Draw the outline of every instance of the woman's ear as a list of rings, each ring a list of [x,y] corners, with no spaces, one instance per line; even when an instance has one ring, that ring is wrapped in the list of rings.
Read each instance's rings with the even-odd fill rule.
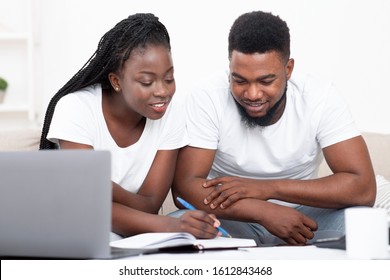
[[[111,85],[116,92],[119,92],[121,89],[119,81],[119,78],[117,74],[113,73],[109,73],[108,77]]]

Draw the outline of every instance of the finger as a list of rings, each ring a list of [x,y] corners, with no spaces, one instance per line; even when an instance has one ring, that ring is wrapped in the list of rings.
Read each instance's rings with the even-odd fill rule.
[[[225,189],[225,188],[222,184],[215,186],[214,190],[213,191],[209,193],[209,195],[205,197],[204,202],[205,204],[209,204],[212,201],[218,198]]]
[[[218,207],[224,208],[227,206],[223,205],[226,203],[228,206],[229,204],[227,201],[229,200],[230,196],[227,192],[221,192],[219,196],[210,203],[210,207],[213,209],[217,208]]]
[[[307,238],[303,235],[299,233],[298,232],[295,236],[294,234],[294,239],[297,243],[297,245],[305,245],[307,242]]]
[[[206,223],[211,226],[215,228],[220,226],[221,224],[221,223],[216,217],[214,214],[209,214],[203,211],[199,210],[193,210],[195,211],[190,211],[193,216],[191,216],[195,219],[196,219],[202,223]]]
[[[210,187],[214,186],[221,185],[225,182],[225,177],[219,177],[212,179],[208,180],[203,183],[203,187]]]
[[[204,200],[204,204],[206,204],[206,205],[215,200],[220,194],[218,191],[213,191],[207,195]]]
[[[303,221],[304,225],[312,231],[316,231],[318,229],[318,225],[316,221],[306,216],[304,216],[304,220]]]
[[[295,234],[295,235],[290,237],[288,240],[290,245],[304,245],[306,244],[307,240],[305,237],[300,234]]]
[[[196,236],[200,238],[213,238],[217,236],[218,235],[218,231],[216,227],[220,225],[220,222],[214,217],[202,211],[197,210],[195,211],[191,211],[192,213],[187,217],[187,224],[190,228],[189,230]]]
[[[210,217],[214,222],[213,226],[216,228],[220,226],[221,224],[221,223],[216,217],[214,214],[209,214]]]
[[[214,209],[218,207],[224,202],[225,202],[227,198],[224,194],[225,193],[221,193],[217,198],[212,201],[211,200],[210,207],[210,208]]]
[[[221,208],[224,209],[225,209],[232,205],[238,201],[243,198],[240,194],[241,193],[235,192],[228,196],[220,205]]]
[[[290,237],[291,238],[287,238],[283,239],[287,244],[292,245],[298,245],[298,244],[295,239]]]
[[[303,227],[300,233],[307,239],[312,239],[314,236],[314,232],[310,229],[312,228],[304,227]]]

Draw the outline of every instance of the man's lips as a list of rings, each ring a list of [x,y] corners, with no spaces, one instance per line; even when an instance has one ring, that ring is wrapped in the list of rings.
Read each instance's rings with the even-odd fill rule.
[[[243,101],[242,103],[244,107],[245,107],[247,111],[254,112],[260,112],[264,110],[268,106],[268,102],[255,102]]]

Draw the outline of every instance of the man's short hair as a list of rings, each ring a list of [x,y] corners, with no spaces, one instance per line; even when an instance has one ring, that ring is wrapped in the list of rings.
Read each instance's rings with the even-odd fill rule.
[[[287,60],[290,55],[290,35],[288,26],[281,18],[270,13],[259,11],[255,11],[243,14],[236,19],[229,32],[228,43],[229,58],[231,58],[233,50],[246,54],[263,53],[274,51],[279,52],[283,58]]]

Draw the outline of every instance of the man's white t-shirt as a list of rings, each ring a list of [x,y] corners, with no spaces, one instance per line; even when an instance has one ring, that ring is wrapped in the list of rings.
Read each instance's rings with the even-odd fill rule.
[[[310,76],[293,77],[288,81],[287,101],[284,113],[278,122],[270,126],[249,128],[241,121],[241,117],[230,91],[228,81],[228,73],[223,76],[212,79],[189,94],[186,104],[187,116],[187,128],[190,141],[190,146],[216,150],[216,155],[208,177],[213,178],[221,176],[236,176],[259,179],[309,179],[317,177],[318,168],[323,158],[321,149],[339,142],[360,135],[355,125],[345,101],[336,91],[332,84],[319,81]]]
[[[158,150],[171,150],[180,148],[188,144],[188,138],[186,138],[184,117],[180,107],[174,101],[174,97],[165,114],[161,119],[153,120],[147,118],[144,130],[139,140],[132,145],[124,148],[119,147],[113,139],[108,129],[103,115],[102,106],[102,90],[100,85],[88,87],[75,93],[71,93],[61,98],[57,104],[55,110],[47,138],[53,142],[58,143],[58,139],[70,141],[93,146],[94,150],[107,150],[111,152],[112,170],[112,180],[124,188],[134,193],[138,191],[147,175]]]

